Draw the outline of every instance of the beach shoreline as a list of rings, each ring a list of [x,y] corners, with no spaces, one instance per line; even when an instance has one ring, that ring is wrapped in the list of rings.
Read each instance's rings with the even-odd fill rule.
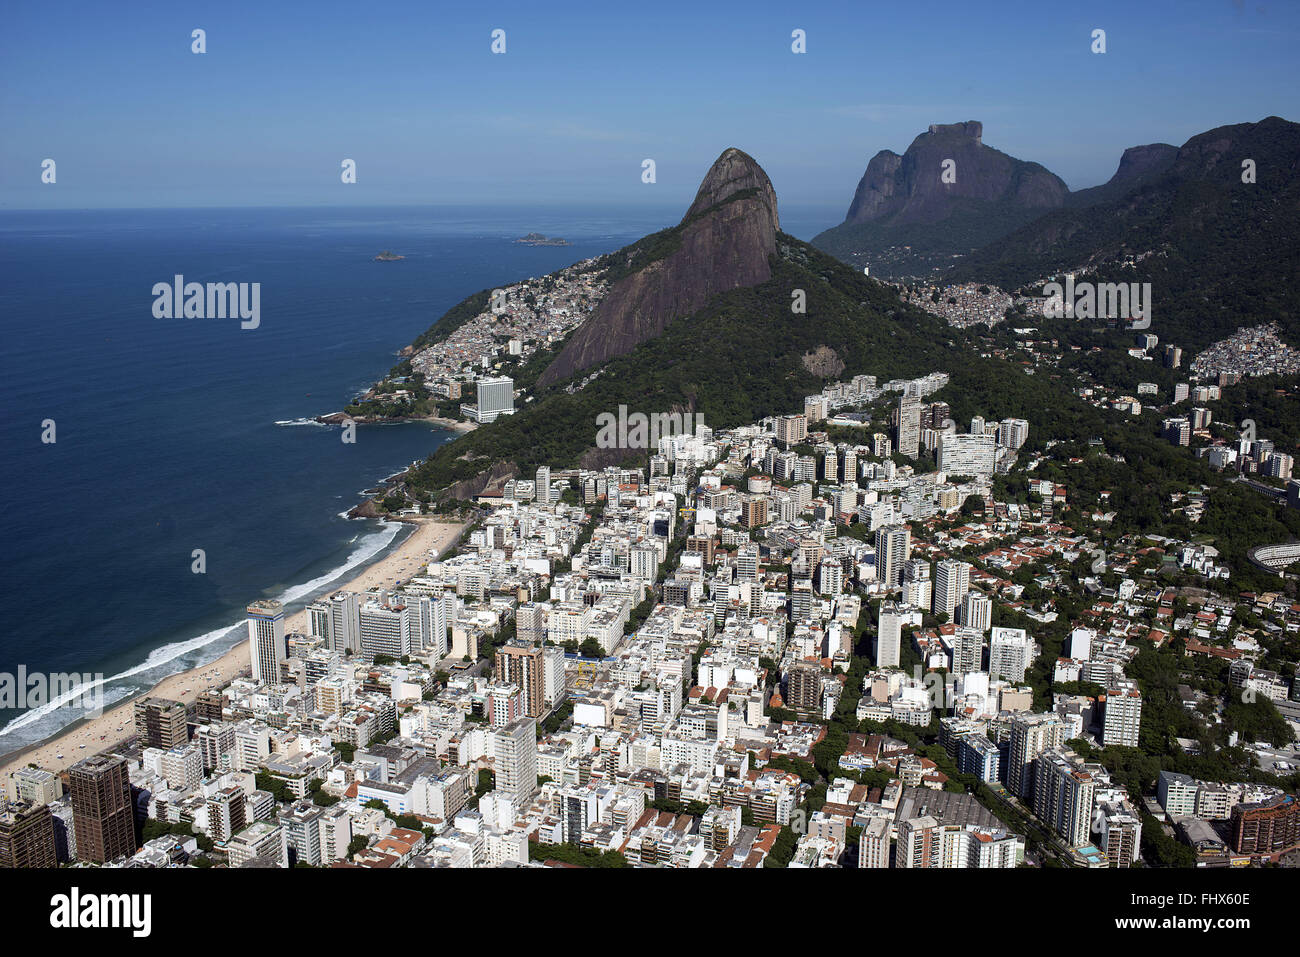
[[[216,660],[164,678],[147,691],[116,703],[98,716],[81,719],[48,738],[0,757],[0,780],[7,784],[14,771],[33,764],[57,773],[90,756],[119,746],[134,735],[134,702],[142,697],[157,696],[193,705],[200,693],[212,687],[223,687],[251,668],[247,641],[241,640]],[[430,561],[442,557],[459,539],[472,522],[421,516],[406,516],[390,520],[414,526],[414,531],[349,580],[332,586],[330,590],[365,591],[381,587],[393,588],[397,581],[409,579]],[[285,633],[309,633],[306,607],[285,618]]]

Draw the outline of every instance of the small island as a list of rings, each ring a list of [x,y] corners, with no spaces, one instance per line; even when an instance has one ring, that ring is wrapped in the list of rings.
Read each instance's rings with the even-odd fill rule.
[[[557,237],[548,237],[542,234],[534,232],[532,232],[514,242],[519,243],[536,246],[567,246],[571,244],[565,239]]]
[[[373,261],[385,262],[398,261],[405,259],[403,255],[396,254],[388,250],[385,250],[375,257]]]

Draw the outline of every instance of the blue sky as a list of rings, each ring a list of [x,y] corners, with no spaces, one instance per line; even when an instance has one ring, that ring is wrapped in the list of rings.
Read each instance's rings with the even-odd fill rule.
[[[95,3],[8,4],[0,20],[0,208],[444,203],[686,205],[712,159],[732,144],[752,154],[771,175],[783,203],[846,207],[867,162],[879,149],[903,150],[929,123],[981,119],[986,144],[1048,166],[1075,189],[1107,180],[1126,146],[1155,142],[1180,143],[1204,129],[1276,115],[1298,121],[1300,4],[1289,2],[997,2],[709,3],[292,3]],[[40,163],[57,160],[57,185],[40,183]],[[357,161],[357,184],[339,182],[342,159]],[[806,30],[807,54],[791,53],[791,30]],[[657,184],[640,182],[644,158],[656,159]],[[1090,52],[1092,29],[1106,30],[1107,53]],[[506,30],[506,54],[489,52],[494,28]],[[190,53],[193,28],[207,33],[207,53]]]

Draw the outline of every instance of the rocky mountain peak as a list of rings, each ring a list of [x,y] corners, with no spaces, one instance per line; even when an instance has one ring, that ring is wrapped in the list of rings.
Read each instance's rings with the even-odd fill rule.
[[[931,124],[928,128],[928,135],[972,140],[977,145],[982,145],[982,122],[972,120],[954,124]]]
[[[682,224],[740,193],[750,190],[757,190],[759,196],[770,209],[774,225],[779,228],[776,196],[770,180],[765,172],[753,158],[743,151],[733,147],[725,150],[713,164],[703,179],[693,202],[683,218]]]
[[[538,380],[542,387],[628,352],[640,344],[661,334],[672,320],[694,314],[719,292],[758,285],[772,277],[769,257],[776,252],[776,237],[779,227],[776,196],[769,177],[753,158],[739,149],[729,148],[720,155],[706,174],[687,213],[676,227],[663,231],[611,256],[622,274]]]
[[[902,156],[886,150],[872,158],[855,194],[844,223],[886,222],[890,224],[933,223],[947,219],[960,201],[1001,204],[1010,209],[1049,209],[1061,206],[1068,191],[1063,181],[1039,165],[1018,160],[982,143],[982,122],[971,120],[959,123],[930,125],[927,132],[917,136]],[[953,179],[949,182],[942,180],[943,167],[950,162]]]

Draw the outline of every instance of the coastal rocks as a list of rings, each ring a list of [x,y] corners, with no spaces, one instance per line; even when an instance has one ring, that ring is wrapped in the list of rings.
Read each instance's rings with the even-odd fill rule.
[[[374,499],[369,498],[348,511],[347,516],[350,519],[364,518],[369,519],[387,518],[386,514],[379,509]]]
[[[541,388],[627,352],[662,333],[673,319],[693,314],[718,292],[761,284],[772,276],[768,257],[776,252],[776,235],[779,228],[776,195],[767,175],[752,157],[733,147],[723,152],[705,177],[690,208],[679,225],[657,237],[660,248],[671,250],[613,284],[605,297],[539,379]]]

